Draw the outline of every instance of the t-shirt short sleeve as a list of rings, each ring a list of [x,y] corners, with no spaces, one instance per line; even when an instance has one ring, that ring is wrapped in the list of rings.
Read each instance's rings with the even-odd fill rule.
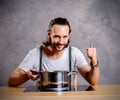
[[[86,59],[82,52],[77,48],[74,48],[73,51],[74,55],[73,53],[74,58],[74,62],[75,66],[79,68],[88,64]]]
[[[30,68],[32,68],[34,65],[34,61],[32,56],[31,51],[29,51],[25,58],[23,60],[18,67],[19,68],[23,69],[26,73]]]

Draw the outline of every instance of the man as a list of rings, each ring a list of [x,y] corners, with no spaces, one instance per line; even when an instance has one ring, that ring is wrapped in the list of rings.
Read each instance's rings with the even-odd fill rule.
[[[63,18],[60,17],[53,19],[50,23],[47,33],[48,33],[48,37],[47,41],[43,43],[42,49],[40,49],[40,46],[30,51],[27,55],[23,61],[12,73],[9,78],[8,83],[9,86],[18,86],[30,79],[33,80],[35,80],[39,78],[39,75],[34,75],[33,72],[35,71],[39,71],[40,67],[39,69],[39,59],[42,59],[41,66],[42,71],[50,71],[65,70],[69,71],[69,62],[68,58],[69,46],[71,28],[69,23],[66,18]],[[71,49],[71,68],[73,71],[75,67],[76,67],[81,75],[92,85],[97,85],[99,78],[99,70],[97,56],[96,52],[96,48],[88,48],[86,49],[88,57],[90,58],[91,62],[90,67],[88,64],[84,56],[81,51],[77,48],[72,46]],[[40,56],[41,54],[40,52],[42,52],[42,57]]]

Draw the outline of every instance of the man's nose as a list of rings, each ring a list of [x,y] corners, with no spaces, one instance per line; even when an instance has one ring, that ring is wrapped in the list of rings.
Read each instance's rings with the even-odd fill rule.
[[[63,38],[59,38],[59,39],[58,43],[63,44],[64,43],[64,39]]]

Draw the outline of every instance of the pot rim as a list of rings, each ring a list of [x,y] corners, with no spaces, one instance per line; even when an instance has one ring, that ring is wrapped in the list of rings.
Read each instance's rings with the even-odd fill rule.
[[[55,71],[41,71],[38,73],[69,73],[69,71],[62,70],[59,70]]]

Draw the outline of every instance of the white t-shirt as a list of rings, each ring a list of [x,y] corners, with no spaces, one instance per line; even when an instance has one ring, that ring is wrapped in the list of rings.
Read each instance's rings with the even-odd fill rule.
[[[42,71],[55,71],[62,70],[69,71],[69,57],[68,55],[69,51],[69,47],[68,47],[66,48],[65,49],[65,50],[63,54],[60,58],[56,59],[52,59],[47,57],[44,53],[43,51],[42,53]],[[37,47],[33,49],[29,51],[29,52],[21,63],[18,67],[24,70],[24,71],[28,71],[31,68],[37,68],[35,69],[39,70],[40,54],[40,50],[39,48],[41,47]],[[75,47],[71,47],[71,64],[72,68],[70,69],[74,70],[76,66],[77,68],[78,66],[78,68],[88,64],[83,54],[79,49]]]

